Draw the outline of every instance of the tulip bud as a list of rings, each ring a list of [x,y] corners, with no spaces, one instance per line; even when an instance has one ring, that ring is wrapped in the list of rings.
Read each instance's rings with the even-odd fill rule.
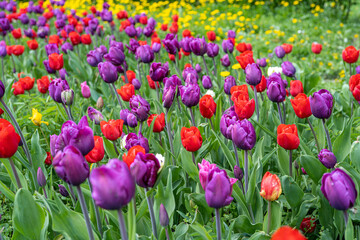
[[[139,90],[141,87],[141,83],[138,79],[134,78],[132,81],[132,85],[134,86],[135,90]]]
[[[46,184],[46,179],[44,174],[41,168],[39,166],[37,173],[37,181],[40,187],[44,187]]]
[[[334,168],[337,162],[336,156],[332,152],[327,149],[322,149],[318,155],[318,158],[321,163],[327,168],[329,169]]]
[[[276,174],[271,174],[270,172],[266,172],[262,180],[261,184],[261,188],[260,195],[266,200],[270,201],[274,201],[278,199],[281,194],[282,191],[281,184],[280,180]]]
[[[100,96],[97,101],[96,106],[97,108],[101,110],[103,108],[104,104],[103,98]]]
[[[202,82],[203,86],[205,89],[209,89],[212,88],[212,82],[210,77],[206,75],[205,74],[202,78]]]
[[[92,107],[88,107],[87,111],[88,113],[88,115],[91,121],[95,121],[93,122],[97,125],[101,124],[99,123],[104,120],[103,116],[101,112],[97,110]]]
[[[159,211],[159,219],[160,225],[164,227],[168,226],[169,222],[169,217],[167,212],[166,209],[162,203],[161,203]]]
[[[127,116],[126,120],[129,127],[134,128],[138,125],[137,117],[132,113],[129,113]]]
[[[60,194],[65,197],[68,197],[69,195],[69,194],[66,188],[62,185],[58,185]]]
[[[91,92],[89,86],[88,86],[86,81],[82,83],[81,84],[81,92],[83,97],[86,98],[90,98],[91,96]]]
[[[307,175],[307,172],[306,171],[302,166],[301,170],[304,175]]]
[[[242,180],[243,176],[243,172],[241,168],[240,168],[236,165],[235,164],[234,170],[234,174],[235,178],[239,180],[240,181]]]
[[[275,53],[278,58],[283,58],[285,55],[286,54],[284,49],[282,48],[284,47],[278,46],[275,48]]]
[[[261,81],[262,77],[262,72],[258,64],[252,63],[253,64],[248,64],[245,69],[246,78],[246,82],[251,85],[254,86],[258,85]]]
[[[74,98],[74,91],[71,89],[67,89],[69,90],[65,90],[61,92],[61,99],[64,104],[68,106],[71,106],[73,102]]]
[[[294,77],[296,72],[296,69],[291,62],[287,61],[284,61],[281,65],[282,70],[283,74],[287,76],[288,77]]]
[[[327,90],[326,89],[322,89],[317,92],[313,93],[313,95],[309,97],[311,110],[312,113],[316,118],[325,119],[329,118],[331,116],[333,105],[333,97],[331,93]]]
[[[311,233],[315,231],[316,227],[316,219],[314,218],[308,217],[303,219],[300,225],[300,229],[303,233],[307,234],[305,233]]]

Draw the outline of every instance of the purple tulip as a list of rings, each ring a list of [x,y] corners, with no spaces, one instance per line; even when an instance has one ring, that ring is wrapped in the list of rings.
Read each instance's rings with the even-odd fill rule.
[[[291,62],[287,61],[284,61],[281,65],[283,74],[288,77],[295,77],[296,69]]]
[[[82,83],[81,84],[81,92],[83,97],[86,98],[90,98],[91,96],[91,92],[89,86],[88,86],[86,81]]]
[[[207,184],[205,190],[205,198],[207,203],[210,207],[218,209],[228,205],[232,202],[233,198],[231,197],[232,191],[232,185],[228,176],[225,170],[221,170],[217,167],[216,167],[209,172],[207,180]]]
[[[55,44],[47,44],[46,46],[45,44],[45,49],[47,56],[52,55],[50,54],[54,53],[60,54],[60,52],[57,45]]]
[[[65,42],[61,47],[61,51],[63,51],[66,55],[68,52],[69,51],[73,51],[74,49],[73,50],[73,45],[71,43],[67,42]]]
[[[55,102],[62,103],[61,94],[61,92],[65,90],[70,89],[67,81],[65,80],[59,79],[55,79],[51,81],[49,87],[49,93],[51,97]]]
[[[29,18],[27,14],[21,14],[18,18],[18,20],[20,20],[22,24],[26,24],[25,25],[29,23]]]
[[[256,142],[256,135],[255,130],[251,122],[246,119],[242,119],[244,120],[239,120],[233,124],[232,129],[232,140],[238,148],[242,149],[243,150],[251,150],[254,146]]]
[[[152,33],[153,35],[154,28],[152,27],[146,26],[145,28],[144,26],[143,34],[147,37],[151,37]]]
[[[232,138],[232,129],[234,124],[239,120],[236,113],[235,114],[234,106],[232,106],[224,112],[221,118],[220,123],[220,130],[224,137],[231,140]]]
[[[270,100],[274,102],[283,102],[286,96],[286,91],[284,83],[285,82],[281,79],[281,75],[278,73],[273,73],[267,80],[267,94]]]
[[[10,30],[10,23],[8,19],[6,18],[1,18],[0,21],[0,26],[3,31],[7,31]]]
[[[197,82],[199,78],[197,71],[193,68],[192,67],[188,67],[183,70],[182,74],[183,80],[184,78],[186,82],[197,83]],[[189,76],[190,75],[192,76]]]
[[[282,48],[284,47],[278,46],[277,46],[274,51],[275,51],[275,53],[278,58],[282,58],[284,57],[286,53],[284,49]]]
[[[99,123],[104,120],[104,118],[101,112],[90,106],[89,106],[87,110],[88,115],[91,121],[92,121],[97,125],[101,124]]]
[[[333,103],[333,97],[329,91],[325,89],[322,89],[317,92],[314,92],[312,96],[309,97],[311,110],[313,115],[317,118],[324,119],[326,119],[330,117],[332,113]]]
[[[66,23],[63,19],[59,19],[55,21],[55,24],[58,29],[61,29],[65,27]]]
[[[0,57],[1,57],[3,58],[7,56],[6,43],[3,41],[1,41],[0,44]]]
[[[231,62],[230,62],[228,54],[225,54],[220,60],[222,65],[225,67],[229,67],[231,64]]]
[[[110,159],[108,163],[92,170],[89,179],[91,183],[92,187],[92,196],[96,204],[97,205],[104,209],[111,210],[116,210],[120,209],[128,204],[134,196],[136,187],[135,182],[132,176],[126,163],[117,159]]]
[[[234,167],[234,177],[240,181],[242,181],[242,179],[244,175],[244,174],[241,168],[236,165]]]
[[[133,128],[137,127],[138,123],[137,118],[134,114],[130,112],[127,116],[127,122],[129,127]]]
[[[123,52],[120,48],[114,47],[110,47],[109,49],[109,53],[105,54],[104,57],[107,61],[111,62],[114,66],[118,66],[122,64],[124,62],[125,58],[125,56]]]
[[[131,26],[127,26],[125,29],[125,33],[131,38],[136,36],[137,34],[137,32],[134,26],[135,25],[129,25]]]
[[[45,17],[41,16],[38,17],[37,25],[38,27],[42,27],[45,26],[47,21]]]
[[[329,169],[334,168],[337,162],[336,156],[332,152],[327,149],[322,149],[318,155],[318,158],[321,163],[327,168]]]
[[[110,22],[109,23],[113,21],[112,11],[107,11],[109,10],[104,9],[100,14],[101,19],[104,21]]]
[[[250,85],[254,86],[258,85],[261,81],[262,77],[262,72],[258,64],[252,63],[253,64],[248,64],[245,69],[246,78],[246,82]]]
[[[329,202],[332,207],[338,210],[342,210],[344,211],[354,206],[357,195],[357,191],[354,182],[350,176],[346,172],[338,168],[330,173],[325,173],[322,178],[321,183],[321,190],[325,197]]]
[[[59,184],[58,186],[59,188],[59,193],[64,197],[68,197],[69,195],[68,191],[67,190],[64,186]]]
[[[219,52],[219,46],[215,43],[208,43],[207,46],[207,55],[211,58],[213,58],[217,56]]]
[[[100,45],[99,47],[95,49],[96,51],[100,53],[101,57],[102,59],[103,57],[107,52],[107,47],[103,45]]]
[[[130,99],[129,103],[130,103],[131,112],[136,116],[138,120],[142,122],[146,120],[148,117],[150,110],[150,104],[143,98],[139,95],[133,95]]]
[[[42,167],[38,167],[37,174],[37,181],[40,187],[44,187],[46,184],[46,179],[44,174],[41,168]]]
[[[151,153],[144,154],[141,152],[136,155],[134,162],[130,165],[131,172],[135,179],[137,184],[141,187],[145,188],[149,188],[153,187],[157,179],[157,173],[160,168],[160,164],[158,160],[155,156],[154,154],[149,154]]]
[[[165,207],[161,202],[159,212],[159,222],[161,226],[166,227],[169,225],[169,217]]]
[[[152,50],[155,52],[153,53],[158,53],[161,49],[161,44],[156,42],[155,41],[152,45]]]
[[[203,56],[206,52],[207,54],[207,44],[204,37],[202,38],[196,38],[192,39],[192,40],[189,44],[191,51],[192,52],[197,56]]]
[[[68,76],[68,75],[65,69],[63,68],[58,71],[59,73],[59,75],[62,80],[66,80],[66,76]]]
[[[95,50],[91,50],[87,55],[87,61],[89,65],[93,67],[97,67],[98,65],[102,60],[101,53],[99,51]]]
[[[195,69],[197,73],[201,73],[202,69],[200,65],[201,64],[196,64]]]
[[[99,73],[103,80],[107,83],[111,83],[115,82],[118,78],[118,75],[116,67],[111,63],[109,62],[102,62],[98,64]]]
[[[169,33],[169,35],[168,33],[163,41],[162,41],[164,45],[166,51],[171,54],[175,56],[180,49],[180,46],[178,40],[177,41],[177,36],[173,36],[175,35]]]
[[[227,40],[223,40],[222,45],[223,51],[226,53],[232,53],[234,49],[234,47],[233,42],[229,39]]]
[[[224,91],[227,95],[231,95],[231,93],[230,92],[232,87],[236,85],[236,81],[234,77],[230,75],[226,77],[224,81]]]
[[[200,89],[197,83],[193,84],[188,84],[185,86],[179,86],[180,93],[182,102],[188,107],[192,107],[197,105],[199,103],[200,97]]]
[[[125,148],[126,149],[128,150],[134,146],[136,146],[138,145],[144,148],[146,153],[150,152],[149,151],[149,146],[148,139],[144,137],[140,132],[138,136],[136,133],[130,133],[126,136],[125,143],[126,143]]]
[[[206,75],[204,75],[202,79],[202,83],[204,88],[207,89],[213,88],[212,87],[212,82],[210,77]]]
[[[355,70],[356,70],[356,74],[360,74],[360,65],[358,66],[357,66]]]
[[[228,33],[228,38],[234,38],[232,39],[236,38],[236,34],[235,31],[231,30],[229,30]]]
[[[135,90],[139,90],[141,87],[141,82],[136,78],[135,77],[132,81],[132,85],[134,86]]]
[[[171,76],[163,79],[164,87],[167,88],[170,86],[175,86],[173,87],[180,86],[182,84],[180,79],[177,75],[173,75]]]
[[[154,53],[150,46],[148,45],[142,45],[144,46],[139,46],[136,50],[136,51],[135,55],[137,60],[142,62],[145,63],[151,63],[154,59],[155,58]]]
[[[43,38],[44,38],[49,35],[50,30],[49,29],[48,27],[39,27],[37,33],[38,37]]]
[[[162,99],[163,103],[163,106],[168,109],[169,108],[170,108],[172,104],[175,97],[176,91],[176,87],[172,85],[171,85],[167,87],[164,87]]]
[[[191,50],[190,43],[192,40],[192,38],[186,37],[185,37],[181,39],[180,44],[180,45],[183,50],[184,51],[190,53],[191,53]]]
[[[124,125],[128,125],[127,121],[127,117],[130,112],[131,111],[127,109],[123,109],[121,110],[120,111],[120,119],[124,121],[123,125],[124,123]]]
[[[58,176],[63,180],[71,185],[78,186],[84,182],[88,178],[89,174],[89,167],[80,150],[73,146],[69,145],[62,150],[58,152],[54,158],[53,163],[54,169]]]
[[[33,36],[33,32],[31,28],[27,29],[24,29],[24,35],[29,38],[33,38],[34,34]]]
[[[129,50],[129,52],[133,52],[131,53],[135,54],[137,49],[140,45],[135,39],[130,39],[129,44],[130,45],[126,44],[125,45]]]
[[[256,62],[260,67],[266,67],[267,65],[266,58],[260,58],[262,59],[257,59]]]
[[[162,62],[155,63],[157,62],[153,62],[150,67],[150,71],[149,72],[150,78],[154,81],[159,81],[161,82],[169,73],[169,69],[168,62],[167,62],[164,64],[160,63]]]

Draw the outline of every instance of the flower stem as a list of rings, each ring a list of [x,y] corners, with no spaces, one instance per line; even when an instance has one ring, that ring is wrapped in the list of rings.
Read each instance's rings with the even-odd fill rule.
[[[217,73],[217,70],[216,65],[215,58],[212,58],[213,63],[214,67],[214,74],[217,80],[217,75],[218,77]],[[210,76],[209,75],[209,77],[210,77]]]
[[[85,220],[89,237],[90,240],[94,240],[94,237],[90,221],[87,207],[85,201],[80,185],[78,186],[76,186],[78,194],[81,207]]]
[[[193,126],[197,127],[196,126],[195,120],[191,106],[189,109],[191,117],[191,119]]]
[[[116,145],[116,141],[113,141],[113,144],[115,151],[117,155],[118,156],[119,156],[119,152]]]
[[[254,86],[254,90],[255,100],[256,109],[257,117],[257,122],[259,122],[259,106],[257,94],[256,86]]]
[[[0,99],[0,101],[5,109],[5,110],[11,119],[17,131],[20,136],[21,140],[23,144],[24,149],[26,156],[28,159],[30,166],[32,166],[32,160],[30,152],[28,146],[26,142],[26,140],[22,132],[18,123],[8,107],[3,100],[4,99]]]
[[[160,97],[159,90],[157,82],[155,82],[155,87],[157,95],[157,98],[160,104]]]
[[[5,81],[4,65],[4,58],[1,58],[2,73],[2,80]]]
[[[65,104],[63,102],[62,105],[67,115],[69,120],[73,121],[73,120],[70,114],[69,113],[67,108]]]
[[[316,144],[318,152],[320,152],[320,148],[316,134],[312,125],[308,117],[307,120],[307,121],[314,137]]]
[[[329,150],[332,152],[332,148],[331,139],[329,133],[329,132],[326,126],[325,119],[322,119],[323,126],[325,131],[328,145]]]
[[[236,164],[240,169],[239,159],[236,145],[235,144],[233,140],[232,142],[234,151],[236,160]]]
[[[124,73],[125,83],[129,83],[129,81],[127,77],[127,72],[126,74],[127,70],[126,66],[127,65],[123,64]],[[140,81],[141,83],[141,78]]]
[[[245,183],[245,194],[247,193],[248,187],[248,150],[244,150],[244,175],[245,181],[244,179]]]
[[[346,209],[344,212],[343,210],[345,225],[345,229],[346,229],[348,222],[348,213]]]
[[[192,154],[192,160],[195,166],[196,166],[196,164],[195,155],[193,151]]]
[[[289,174],[291,178],[292,176],[292,150],[289,150]]]
[[[203,62],[207,75],[210,77],[210,74],[207,66],[206,61],[204,56],[202,56]]]
[[[142,130],[142,126],[143,122],[140,122],[138,134],[140,134]]]
[[[271,233],[270,232],[271,220],[271,201],[268,201],[268,214],[267,212],[268,216],[267,229],[267,234]]]
[[[170,239],[167,227],[165,228],[166,238],[167,240],[171,240]]]
[[[231,96],[232,95],[228,95],[229,102],[230,108],[233,104],[232,103]]]
[[[116,90],[115,84],[113,83],[111,83],[111,85],[113,89],[117,99],[118,103],[119,104],[121,109],[123,109],[123,108],[119,95]]]
[[[215,132],[213,123],[211,119],[211,118],[207,119],[209,120],[212,130],[214,130]]]
[[[174,151],[171,132],[169,121],[171,121],[171,119],[168,119],[168,113],[169,109],[167,108],[166,107],[165,114],[165,118],[166,128],[168,136],[170,147],[172,155],[172,162],[175,167]]]
[[[281,124],[284,124],[283,120],[282,115],[280,104],[281,103],[277,102],[278,114],[279,112],[279,117]]]
[[[124,219],[122,214],[122,210],[120,208],[118,211],[119,227],[120,227],[121,239],[123,240],[127,240],[128,238],[126,229]]]
[[[182,76],[178,66],[178,62],[177,59],[178,53],[176,53],[175,56],[175,68],[178,74],[180,79],[182,78]]]
[[[153,234],[156,239],[158,239],[157,235],[157,231],[156,226],[155,217],[153,207],[153,205],[151,201],[149,196],[147,194],[147,190],[145,187],[145,193],[148,205],[152,227]]]
[[[215,210],[216,223],[217,239],[217,240],[221,240],[221,222],[219,210],[217,207]]]
[[[67,183],[70,193],[70,196],[72,197],[70,197],[72,201],[74,208],[76,205],[76,199],[77,201],[75,194],[71,185]]]
[[[142,80],[140,68],[140,64],[141,63],[137,62],[137,68],[138,70],[140,83],[142,83]],[[126,73],[125,74],[126,76]]]
[[[13,161],[10,157],[9,160],[12,170],[13,171],[16,182],[19,189],[22,188],[22,184],[21,183],[17,172]]]
[[[43,191],[45,198],[48,198],[45,187],[43,187]]]
[[[190,53],[189,58],[190,58],[190,62],[192,67],[195,68],[195,65],[194,67],[193,62],[192,53]]]
[[[102,228],[101,219],[99,209],[97,205],[96,205],[94,200],[92,197],[92,203],[94,207],[95,212],[95,216],[97,224],[98,231],[99,231],[101,237],[103,235]],[[89,180],[88,179],[88,183],[90,191],[91,193],[92,191],[92,186]]]
[[[285,102],[282,102],[283,108],[283,121],[285,125],[286,119],[286,107]]]

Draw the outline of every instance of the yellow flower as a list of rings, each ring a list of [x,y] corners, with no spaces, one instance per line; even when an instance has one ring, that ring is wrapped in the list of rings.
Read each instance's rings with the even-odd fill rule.
[[[230,75],[230,72],[226,71],[224,71],[219,74],[223,77],[226,77]]]
[[[232,69],[240,69],[241,67],[239,63],[235,64],[232,66]]]
[[[38,112],[38,110],[34,108],[32,110],[32,117],[28,118],[37,126],[40,126],[42,122],[43,123],[47,125],[49,125],[49,123],[47,122],[41,121],[42,117],[42,114]]]

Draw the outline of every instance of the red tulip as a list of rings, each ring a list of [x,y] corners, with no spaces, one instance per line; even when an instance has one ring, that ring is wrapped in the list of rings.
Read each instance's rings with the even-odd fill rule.
[[[12,49],[12,54],[16,55],[14,56],[18,56],[22,55],[25,49],[25,47],[21,45],[13,45],[11,51]]]
[[[286,55],[287,54],[288,54],[292,52],[293,45],[285,43],[280,46],[285,50]]]
[[[243,70],[244,69],[245,69],[248,64],[254,63],[253,54],[253,53],[254,52],[246,50],[248,51],[246,51],[242,53],[238,56],[237,55],[236,59],[239,63]]]
[[[103,143],[103,139],[102,138],[98,136],[94,136],[95,145],[93,149],[85,156],[86,161],[90,163],[96,163],[100,161],[104,158],[105,152]]]
[[[148,119],[147,120],[147,125],[150,127],[153,120],[155,119],[155,121],[153,127],[153,132],[157,132],[158,133],[162,131],[165,127],[165,114],[163,113],[159,114],[161,115],[155,114],[150,115]]]
[[[310,102],[308,97],[303,93],[299,93],[295,98],[290,100],[292,106],[294,110],[297,117],[302,118],[307,118],[311,116],[312,114],[310,106]]]
[[[62,41],[61,40],[59,36],[57,35],[52,35],[48,37],[50,38],[49,39],[48,41],[50,45],[52,43],[57,45],[58,46],[60,45]]]
[[[305,232],[305,234],[314,232],[316,228],[316,222],[315,218],[308,217],[303,219],[300,225],[300,229],[304,234]]]
[[[23,89],[29,91],[32,89],[35,81],[35,78],[32,78],[28,76],[27,77],[21,78],[19,80],[20,83],[21,81]]]
[[[183,34],[182,32],[183,37],[191,37],[191,31],[187,29],[183,30]]]
[[[267,86],[267,82],[265,77],[263,74],[261,81],[257,86],[256,84],[256,88],[257,92],[260,92],[258,93],[265,91]]]
[[[217,105],[214,101],[211,95],[205,95],[200,99],[199,103],[199,107],[201,115],[205,118],[207,118],[209,119],[215,114]]]
[[[247,48],[246,43],[238,43],[236,47],[237,50],[241,53],[245,52],[246,50],[247,52]]]
[[[129,102],[130,98],[134,95],[135,95],[135,89],[133,85],[129,83],[126,84],[119,89],[117,89],[117,92],[121,97],[123,101]]]
[[[81,42],[85,45],[90,45],[92,42],[91,38],[89,34],[85,34],[81,35]]]
[[[49,64],[50,68],[54,69],[55,70],[59,70],[63,68],[63,63],[64,65],[63,58],[63,54],[60,54],[60,55],[57,53],[51,53],[53,54],[49,55]]]
[[[100,124],[101,130],[104,136],[109,140],[114,141],[121,137],[123,128],[123,123],[124,121],[120,119],[116,120],[109,120],[108,122],[104,121],[101,121]]]
[[[0,116],[4,113],[3,109],[0,108]]]
[[[288,226],[282,226],[273,234],[271,240],[306,240],[306,236],[305,238],[297,229],[294,229]]]
[[[295,124],[289,125],[284,124],[280,124],[277,129],[277,143],[282,147],[287,150],[292,150],[297,149],[300,143],[299,136],[298,138],[297,128]]]
[[[122,10],[117,13],[117,17],[119,20],[123,19],[127,19],[128,17],[128,13],[124,10]]]
[[[181,138],[182,144],[187,151],[194,152],[198,150],[202,145],[202,137],[199,130],[194,126],[193,126],[189,128],[183,127],[181,130]]]
[[[12,30],[11,34],[12,34],[15,39],[20,39],[22,35],[21,28],[16,29]]]
[[[123,161],[128,165],[129,169],[132,163],[133,163],[136,156],[139,152],[145,154],[145,149],[142,147],[138,145],[131,147],[128,152],[128,154],[124,153],[122,157]]]
[[[142,16],[141,18],[140,16],[139,22],[144,25],[148,24],[147,23],[147,16]]]
[[[264,176],[263,177],[261,184],[261,189],[260,194],[265,200],[270,201],[274,201],[278,199],[282,192],[282,189],[280,180],[276,174],[271,174],[270,172],[266,172]]]
[[[127,69],[126,73],[129,83],[132,84],[132,80],[136,78],[136,73],[134,71],[128,70]],[[121,77],[123,81],[124,83],[125,81],[125,80],[124,76],[121,76]]]
[[[46,165],[50,166],[52,163],[52,157],[50,152],[46,152],[47,156],[44,162]]]
[[[290,83],[290,94],[294,97],[296,97],[299,93],[303,93],[304,92],[303,87],[303,85],[301,81],[299,80],[292,80]]]
[[[14,89],[13,94],[16,96],[22,94],[24,94],[25,91],[23,86],[23,82],[18,81],[18,82],[13,83],[12,88]]]
[[[172,20],[175,22],[178,22],[179,16],[176,14],[172,16]]]
[[[214,31],[209,31],[208,30],[207,35],[208,40],[212,42],[216,40],[216,35]]]
[[[356,75],[351,76],[349,82],[349,88],[352,93],[355,100],[360,101],[360,74],[356,74]]]
[[[14,128],[9,121],[8,121],[4,119],[0,119],[0,158],[9,158],[13,156],[16,152],[20,141],[20,137],[16,132]]]
[[[36,50],[38,47],[38,42],[34,39],[35,40],[31,40],[27,41],[27,46],[28,44],[29,49],[34,50]]]
[[[156,89],[155,85],[156,83],[157,84],[157,88],[160,88],[159,82],[154,83],[156,82],[155,81],[154,82],[148,74],[147,77],[148,83],[151,89]]]
[[[40,93],[46,94],[48,90],[50,82],[48,76],[44,76],[42,77],[40,78],[42,79],[38,79],[37,82],[37,86]]]
[[[355,50],[357,49],[353,46],[349,46],[345,48],[342,53],[342,57],[344,61],[350,64],[357,62],[359,55],[359,50]]]
[[[79,34],[80,33],[78,33],[74,31],[72,32],[70,32],[69,35],[70,40],[72,44],[73,45],[77,45],[81,42],[81,38]]]

